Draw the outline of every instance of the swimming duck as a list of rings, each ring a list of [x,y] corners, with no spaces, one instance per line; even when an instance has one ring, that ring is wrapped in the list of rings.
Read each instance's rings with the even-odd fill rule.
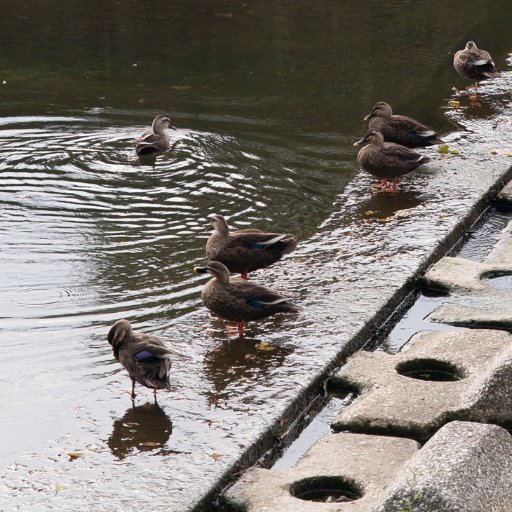
[[[168,150],[170,147],[170,142],[169,137],[164,130],[168,128],[176,129],[173,125],[169,115],[159,115],[154,118],[151,129],[145,132],[137,139],[135,149],[137,155],[140,156],[159,153]]]
[[[244,321],[261,319],[282,312],[299,312],[300,308],[292,304],[289,299],[263,286],[238,278],[230,279],[229,269],[222,263],[215,261],[210,261],[205,267],[194,267],[194,272],[201,274],[208,273],[214,277],[203,288],[201,295],[204,305],[215,315],[225,320],[237,322],[238,334],[242,337],[244,330]]]
[[[360,167],[374,176],[381,179],[381,182],[373,186],[387,192],[395,191],[399,176],[412,172],[421,165],[429,161],[429,158],[418,153],[404,146],[389,142],[384,142],[384,138],[381,132],[377,130],[369,130],[361,140],[352,145],[358,146],[368,142],[369,144],[362,148],[357,155],[357,162]],[[388,187],[388,180],[392,178],[393,180],[391,188]]]
[[[369,129],[374,130],[378,129],[382,132],[385,141],[397,143],[410,148],[430,146],[444,143],[437,136],[436,132],[430,128],[409,117],[400,115],[393,115],[391,106],[385,102],[378,102],[364,119],[369,121]]]
[[[476,94],[478,90],[479,81],[500,76],[499,72],[496,68],[491,56],[487,51],[479,49],[473,41],[469,41],[463,50],[460,50],[455,53],[453,62],[455,69],[459,75],[465,78],[476,80],[475,89]]]
[[[206,255],[210,261],[218,261],[225,265],[231,273],[241,273],[242,279],[247,279],[247,274],[255,270],[267,267],[281,259],[282,256],[291,252],[297,247],[298,240],[295,236],[288,234],[270,233],[261,231],[257,229],[242,229],[230,233],[228,225],[223,215],[214,214],[211,218],[211,222],[214,232],[207,241],[206,248]]]
[[[124,318],[115,322],[108,333],[108,342],[112,345],[114,357],[127,371],[132,381],[131,397],[135,399],[135,382],[153,390],[155,397],[157,389],[171,389],[168,374],[171,367],[171,355],[180,355],[165,347],[164,343],[157,337],[137,331],[133,331],[130,322]]]

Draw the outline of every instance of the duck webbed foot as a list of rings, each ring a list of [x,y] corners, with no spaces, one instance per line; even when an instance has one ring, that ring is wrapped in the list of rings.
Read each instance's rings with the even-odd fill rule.
[[[385,189],[387,186],[388,180],[387,178],[383,178],[379,183],[375,183],[371,185],[372,188],[377,189]]]
[[[398,177],[395,177],[392,182],[391,187],[389,187],[386,185],[387,186],[382,189],[383,192],[397,192],[397,189]]]
[[[242,272],[241,275],[241,279],[248,280],[248,272]]]

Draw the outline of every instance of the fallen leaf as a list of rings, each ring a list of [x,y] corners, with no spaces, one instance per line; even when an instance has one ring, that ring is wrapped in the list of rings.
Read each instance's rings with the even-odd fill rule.
[[[460,106],[460,101],[456,100],[450,100],[449,102],[448,100],[448,105],[456,108]]]
[[[223,455],[216,452],[215,452],[210,455],[212,459],[214,459],[216,461],[220,460],[223,456]]]
[[[85,455],[83,452],[79,451],[71,451],[67,453],[68,456],[70,461],[73,461],[79,458],[83,458]]]
[[[255,345],[255,347],[257,350],[266,351],[272,351],[276,350],[276,347],[272,345],[267,342],[263,341],[261,341],[261,342]]]
[[[161,446],[161,443],[157,442],[149,441],[144,442],[140,443],[142,446],[151,447],[156,447]]]

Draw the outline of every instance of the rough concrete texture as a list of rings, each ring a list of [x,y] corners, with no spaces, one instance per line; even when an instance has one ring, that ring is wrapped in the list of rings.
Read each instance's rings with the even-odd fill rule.
[[[311,512],[320,510],[332,512],[342,512],[346,511],[361,512],[371,510],[381,502],[384,490],[389,486],[404,463],[417,452],[419,445],[414,441],[406,439],[346,433],[329,435],[316,443],[294,468],[278,471],[254,468],[244,475],[242,479],[226,493],[225,500],[235,510],[251,512],[275,511],[284,512]],[[356,483],[363,491],[364,495],[360,499],[344,503],[321,503],[303,500],[292,496],[290,492],[294,483],[307,478],[320,478],[327,476],[344,477]]]
[[[453,324],[466,325],[478,325],[486,327],[501,327],[508,328],[512,326],[512,291],[492,286],[492,279],[487,279],[506,274],[512,274],[512,221],[503,231],[500,239],[483,263],[481,263],[460,258],[443,258],[426,273],[425,278],[427,285],[449,291],[451,297],[429,316],[429,320]]]
[[[512,508],[512,480],[510,476],[512,469],[512,436],[505,430],[498,426],[456,421],[446,425],[418,451],[403,468],[386,493],[386,497],[375,512],[413,511],[418,512],[509,512]]]
[[[382,433],[426,439],[444,424],[455,419],[461,419],[482,422],[509,423],[512,419],[512,348],[511,335],[504,331],[486,330],[469,331],[440,333],[430,332],[422,333],[413,338],[402,353],[393,356],[364,352],[355,354],[335,377],[339,385],[358,390],[360,395],[354,402],[340,412],[333,423],[334,429],[370,433]],[[464,377],[459,381],[437,381],[421,380],[401,375],[397,371],[397,367],[405,362],[423,360],[441,361],[455,366]]]
[[[500,209],[508,211],[512,211],[512,180],[499,192],[496,198],[495,203]]]

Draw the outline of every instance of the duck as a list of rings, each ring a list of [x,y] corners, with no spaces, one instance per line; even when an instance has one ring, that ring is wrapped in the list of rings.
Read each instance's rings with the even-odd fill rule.
[[[457,51],[454,55],[453,64],[455,69],[460,76],[472,80],[476,80],[476,84],[472,87],[475,89],[475,94],[477,94],[479,82],[483,80],[500,76],[500,72],[496,68],[491,56],[487,51],[478,49],[474,41],[468,41],[464,49]]]
[[[244,322],[261,319],[283,312],[290,313],[296,313],[300,311],[299,307],[294,305],[287,297],[265,287],[240,278],[230,278],[229,270],[223,263],[216,261],[210,261],[203,267],[195,267],[194,272],[200,274],[210,274],[213,278],[204,287],[201,293],[201,298],[208,311],[224,320],[237,322],[238,335],[242,337],[244,333]]]
[[[395,192],[398,180],[400,176],[410,173],[421,165],[431,160],[429,158],[416,152],[409,148],[392,142],[384,142],[384,135],[378,130],[369,130],[362,139],[354,143],[354,147],[367,143],[359,152],[357,156],[357,162],[360,167],[374,176],[382,180],[373,186],[379,188],[386,192]],[[392,186],[388,188],[388,180],[392,179]]]
[[[160,153],[170,149],[170,142],[169,137],[164,130],[167,128],[176,129],[169,115],[165,114],[160,114],[154,118],[151,129],[146,131],[137,139],[135,149],[137,155],[141,156]]]
[[[130,322],[125,319],[120,319],[111,326],[107,338],[112,348],[114,357],[127,371],[132,382],[130,398],[135,399],[135,382],[152,390],[155,396],[158,389],[170,390],[169,373],[171,366],[171,356],[180,354],[167,348],[158,337],[133,330]]]
[[[391,106],[387,103],[382,101],[376,103],[368,115],[363,119],[369,121],[369,130],[380,130],[382,133],[386,142],[393,142],[410,148],[430,146],[444,143],[437,135],[435,131],[428,127],[409,117],[400,115],[394,115]]]
[[[230,272],[241,274],[242,279],[247,279],[249,272],[268,267],[279,260],[286,254],[291,253],[297,246],[298,240],[295,236],[288,234],[264,232],[257,229],[244,229],[231,232],[223,215],[215,214],[211,216],[210,223],[214,231],[208,240],[206,246],[206,254],[209,261],[218,261],[227,267]]]

